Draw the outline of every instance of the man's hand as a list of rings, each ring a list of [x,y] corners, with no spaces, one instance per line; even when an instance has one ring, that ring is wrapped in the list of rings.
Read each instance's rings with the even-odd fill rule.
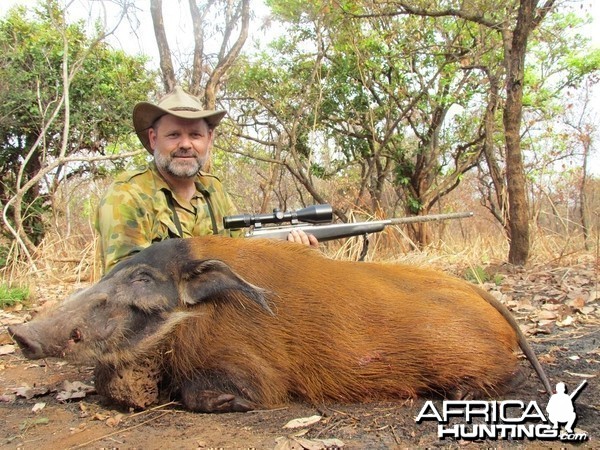
[[[287,238],[288,242],[292,242],[301,244],[313,247],[318,248],[319,244],[318,240],[314,235],[308,234],[301,230],[292,230]]]

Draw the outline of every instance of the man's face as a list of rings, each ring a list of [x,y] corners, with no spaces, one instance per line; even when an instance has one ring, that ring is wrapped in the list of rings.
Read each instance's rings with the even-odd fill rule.
[[[149,129],[149,140],[154,153],[155,161],[160,171],[179,178],[194,178],[198,172],[204,165],[209,157],[209,153],[212,143],[213,133],[204,119],[184,119],[169,115],[165,115],[157,120],[153,127]]]

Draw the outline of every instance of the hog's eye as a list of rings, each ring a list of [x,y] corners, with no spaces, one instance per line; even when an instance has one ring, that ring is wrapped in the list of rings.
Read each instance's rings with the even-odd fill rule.
[[[153,281],[153,278],[149,273],[145,272],[141,272],[134,274],[131,279],[132,282],[137,283],[149,283]]]

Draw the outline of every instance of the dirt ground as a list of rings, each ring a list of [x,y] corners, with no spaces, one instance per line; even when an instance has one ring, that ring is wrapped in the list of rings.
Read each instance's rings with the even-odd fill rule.
[[[7,334],[6,327],[11,323],[27,320],[37,307],[48,299],[61,297],[75,286],[46,286],[34,295],[33,304],[23,310],[0,311],[0,447],[19,449],[117,448],[122,449],[249,449],[309,449],[330,448],[363,449],[414,448],[566,448],[573,446],[556,441],[522,440],[475,441],[438,439],[437,423],[432,421],[414,422],[426,400],[361,404],[329,404],[316,407],[304,404],[292,404],[273,410],[214,415],[185,412],[175,402],[144,411],[127,411],[110,404],[94,392],[92,368],[77,368],[57,360],[31,361],[24,359]],[[599,448],[600,428],[600,299],[598,291],[598,262],[591,258],[583,258],[564,267],[548,265],[521,270],[499,267],[486,269],[497,282],[485,285],[511,309],[526,332],[552,383],[564,381],[570,392],[586,379],[588,383],[576,398],[575,407],[578,418],[575,432],[588,434],[588,441],[574,445],[580,448]],[[523,384],[504,398],[528,403],[534,399],[544,412],[549,398],[528,363],[523,361],[522,366],[527,377]],[[295,428],[283,428],[290,420],[320,415],[318,422]],[[441,409],[441,400],[434,403]]]

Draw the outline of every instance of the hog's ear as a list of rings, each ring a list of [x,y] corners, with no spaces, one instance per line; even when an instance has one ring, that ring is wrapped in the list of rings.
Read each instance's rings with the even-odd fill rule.
[[[184,303],[191,305],[209,301],[214,298],[218,298],[228,291],[238,291],[243,293],[248,298],[256,303],[268,312],[273,314],[265,299],[265,295],[267,291],[248,282],[238,275],[225,263],[219,260],[199,260],[186,263],[182,269],[182,275],[181,296]]]

